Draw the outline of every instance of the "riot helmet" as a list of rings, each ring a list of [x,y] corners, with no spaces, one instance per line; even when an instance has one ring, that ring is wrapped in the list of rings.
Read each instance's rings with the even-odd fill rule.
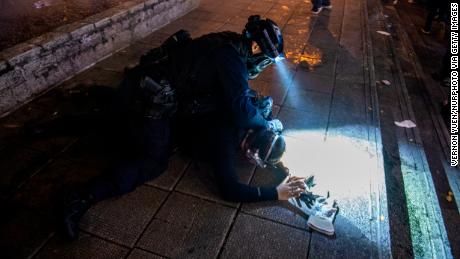
[[[279,163],[281,158],[285,151],[286,147],[285,141],[283,137],[279,134],[266,129],[260,130],[249,130],[246,135],[241,144],[241,148],[242,148],[250,162],[260,167],[264,168],[268,165],[274,166]]]
[[[257,45],[258,52],[251,47],[249,56],[247,62],[248,75],[249,79],[255,79],[263,70],[277,59],[283,56],[283,39],[280,28],[278,27],[276,23],[269,19],[262,20],[259,15],[253,15],[248,18],[248,22],[245,26],[243,33],[244,37],[249,40],[250,43],[255,42]]]
[[[248,22],[245,26],[243,33],[249,40],[255,41],[261,50],[263,54],[264,54],[273,60],[283,54],[283,39],[280,28],[278,26],[275,22],[269,19],[262,20],[259,15],[252,15],[248,18]]]

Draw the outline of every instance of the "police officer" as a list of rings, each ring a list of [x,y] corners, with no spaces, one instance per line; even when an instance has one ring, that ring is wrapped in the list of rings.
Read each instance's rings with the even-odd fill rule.
[[[278,134],[282,129],[281,121],[264,116],[254,101],[254,96],[248,85],[248,79],[254,78],[265,68],[282,55],[283,41],[280,30],[276,24],[269,19],[262,19],[258,16],[250,16],[242,34],[230,32],[212,33],[193,40],[183,30],[170,37],[161,47],[151,51],[141,58],[140,64],[128,73],[121,84],[115,107],[116,117],[123,122],[118,124],[127,144],[119,149],[126,151],[115,167],[68,197],[64,211],[64,230],[68,237],[76,238],[79,219],[93,203],[132,191],[139,185],[160,175],[167,167],[172,145],[171,139],[199,155],[213,165],[216,180],[223,198],[227,200],[243,202],[285,199],[298,196],[306,189],[301,179],[277,186],[263,187],[253,187],[240,182],[235,169],[235,158],[238,147],[250,128],[256,133],[251,145],[243,145],[249,157],[261,166],[277,163],[284,150],[284,140]],[[253,45],[258,45],[259,53],[253,52]]]

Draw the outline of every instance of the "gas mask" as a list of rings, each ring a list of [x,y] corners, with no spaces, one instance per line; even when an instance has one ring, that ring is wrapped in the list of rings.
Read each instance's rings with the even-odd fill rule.
[[[257,131],[249,130],[241,144],[241,148],[245,151],[245,155],[248,160],[253,164],[259,167],[264,168],[268,165],[275,166],[280,160],[285,150],[285,143],[283,138],[280,134],[274,133],[270,131],[265,130],[261,130]]]
[[[273,59],[272,59],[263,53],[259,53],[251,55],[247,58],[247,63],[248,77],[250,80],[254,79],[267,67],[274,62]]]

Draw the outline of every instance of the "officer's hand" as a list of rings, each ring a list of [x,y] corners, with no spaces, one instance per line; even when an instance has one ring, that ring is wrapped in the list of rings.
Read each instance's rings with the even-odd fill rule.
[[[283,130],[283,126],[280,120],[276,119],[274,119],[269,121],[268,122],[268,129],[274,132],[281,132]]]
[[[305,193],[306,187],[304,181],[300,180],[296,180],[298,181],[291,181],[286,183],[282,183],[276,188],[277,190],[278,196],[278,200],[287,200],[293,197],[299,197],[301,193]]]

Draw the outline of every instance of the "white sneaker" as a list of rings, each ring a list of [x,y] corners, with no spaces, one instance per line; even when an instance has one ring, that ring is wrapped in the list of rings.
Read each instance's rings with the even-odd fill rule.
[[[315,215],[310,215],[307,224],[310,228],[315,230],[321,233],[331,236],[335,234],[334,223],[335,219],[339,211],[339,207],[335,201],[331,207],[327,206],[325,206],[321,207],[320,211],[317,211]]]
[[[323,7],[315,8],[314,6],[313,9],[310,11],[314,14],[318,14],[322,11]]]
[[[332,9],[332,5],[330,4],[331,5],[323,6],[323,8],[330,10]]]

